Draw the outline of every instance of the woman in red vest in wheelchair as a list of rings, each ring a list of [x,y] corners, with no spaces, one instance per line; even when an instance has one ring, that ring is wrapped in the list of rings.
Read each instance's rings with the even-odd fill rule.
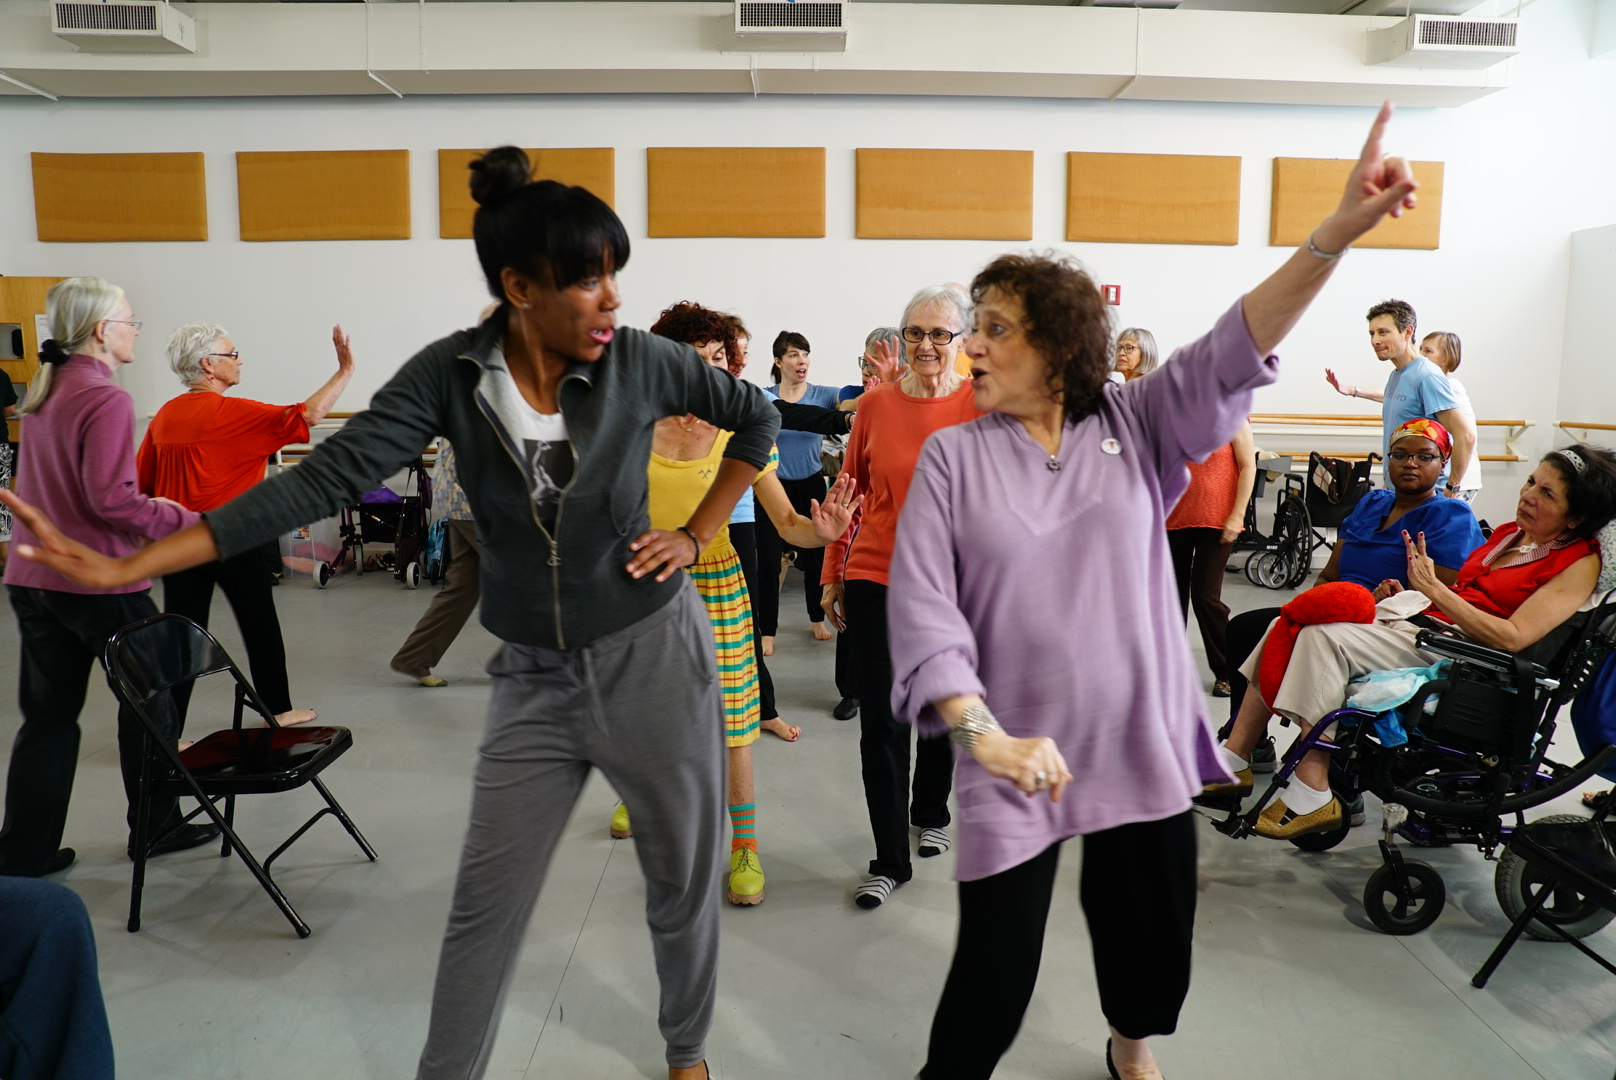
[[[1208,788],[1208,794],[1247,794],[1253,785],[1248,756],[1274,712],[1297,722],[1304,734],[1325,715],[1341,707],[1350,680],[1372,671],[1428,666],[1440,659],[1415,646],[1421,629],[1441,628],[1492,648],[1516,654],[1532,646],[1582,607],[1593,593],[1602,569],[1597,534],[1616,514],[1616,452],[1581,444],[1547,454],[1521,488],[1514,522],[1500,527],[1487,542],[1470,554],[1451,588],[1438,579],[1423,536],[1405,533],[1407,582],[1385,581],[1371,595],[1360,586],[1334,584],[1322,587],[1342,594],[1313,597],[1313,605],[1340,608],[1313,614],[1322,621],[1296,629],[1293,621],[1279,618],[1241,670],[1251,682],[1222,751],[1237,783]],[[1344,808],[1328,787],[1328,753],[1317,750],[1308,752],[1280,797],[1273,800],[1260,817],[1254,831],[1281,840],[1339,827]],[[1289,646],[1292,651],[1282,673],[1262,668],[1264,653]],[[1412,594],[1377,611],[1370,606],[1401,593]]]

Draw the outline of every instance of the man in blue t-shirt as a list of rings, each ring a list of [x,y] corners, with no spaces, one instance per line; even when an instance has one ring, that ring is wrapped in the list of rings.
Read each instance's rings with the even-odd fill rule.
[[[1391,362],[1394,368],[1386,383],[1382,402],[1383,430],[1383,461],[1389,450],[1389,435],[1409,420],[1428,417],[1442,424],[1453,436],[1452,456],[1440,479],[1444,494],[1452,498],[1458,493],[1449,478],[1463,477],[1476,445],[1475,427],[1461,413],[1444,371],[1419,353],[1416,346],[1416,316],[1413,307],[1402,300],[1387,300],[1375,305],[1368,311],[1369,337],[1378,359]]]

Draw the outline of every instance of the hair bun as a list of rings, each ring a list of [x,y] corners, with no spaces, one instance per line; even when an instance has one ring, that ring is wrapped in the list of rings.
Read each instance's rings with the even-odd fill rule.
[[[530,183],[532,179],[532,166],[526,151],[514,146],[503,146],[489,151],[471,162],[470,193],[479,205],[486,206],[507,196]]]
[[[47,364],[63,364],[70,358],[70,354],[53,338],[49,338],[41,343],[38,354],[40,362]]]

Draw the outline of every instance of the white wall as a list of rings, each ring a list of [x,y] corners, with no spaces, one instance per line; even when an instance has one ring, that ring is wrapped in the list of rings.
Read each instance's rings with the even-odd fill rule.
[[[1564,334],[1564,353],[1559,403],[1561,420],[1616,424],[1616,224],[1577,232],[1572,235],[1569,281]],[[1590,441],[1616,445],[1616,432],[1592,432]],[[1562,440],[1577,436],[1573,433],[1562,436]]]
[[[189,318],[219,321],[232,329],[248,363],[243,391],[273,401],[306,396],[330,369],[329,326],[339,320],[352,332],[362,367],[342,405],[355,408],[416,348],[468,320],[485,299],[470,242],[437,239],[435,149],[500,144],[618,147],[618,206],[635,244],[624,278],[627,324],[645,326],[672,300],[691,299],[742,313],[764,346],[782,327],[803,331],[815,345],[818,382],[850,381],[865,331],[896,320],[910,291],[927,282],[969,279],[1004,243],[853,239],[854,149],[865,145],[1036,150],[1035,241],[1022,247],[1071,249],[1106,281],[1123,285],[1122,323],[1151,327],[1169,347],[1193,337],[1289,253],[1266,246],[1272,157],[1354,155],[1371,116],[1366,109],[1344,108],[980,99],[664,97],[136,100],[0,100],[0,272],[19,275],[101,274],[125,285],[148,328],[127,383],[145,413],[179,390],[160,360],[166,330]],[[1559,367],[1571,232],[1616,221],[1616,54],[1589,60],[1592,0],[1545,0],[1525,9],[1527,50],[1514,64],[1513,88],[1456,110],[1405,110],[1394,123],[1391,151],[1448,163],[1443,242],[1439,252],[1357,251],[1344,260],[1329,289],[1283,348],[1286,375],[1258,399],[1259,410],[1357,411],[1323,384],[1322,367],[1332,365],[1347,381],[1373,385],[1386,377],[1366,345],[1362,312],[1377,299],[1400,295],[1418,306],[1423,328],[1457,330],[1465,338],[1465,381],[1482,416],[1533,419],[1539,426],[1521,445],[1532,454],[1548,448],[1561,397]],[[645,239],[645,147],[655,145],[822,145],[828,148],[828,237],[814,240]],[[1238,154],[1244,157],[1241,242],[1236,248],[1063,244],[1065,150]],[[233,151],[405,147],[411,149],[415,239],[409,241],[248,244],[236,240]],[[41,244],[34,239],[28,151],[206,151],[212,241],[187,244]],[[1510,516],[1519,467],[1492,466],[1481,512],[1495,520]]]

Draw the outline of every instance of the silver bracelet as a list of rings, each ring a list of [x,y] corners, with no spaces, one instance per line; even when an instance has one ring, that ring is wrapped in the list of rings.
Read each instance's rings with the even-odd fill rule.
[[[1340,251],[1332,253],[1318,248],[1314,242],[1311,232],[1307,238],[1306,247],[1310,254],[1328,261],[1339,260],[1350,248],[1350,244]]]
[[[980,736],[991,732],[1002,732],[1003,728],[984,704],[973,704],[965,709],[961,720],[950,728],[949,737],[964,748],[968,752],[973,752],[976,744]]]

